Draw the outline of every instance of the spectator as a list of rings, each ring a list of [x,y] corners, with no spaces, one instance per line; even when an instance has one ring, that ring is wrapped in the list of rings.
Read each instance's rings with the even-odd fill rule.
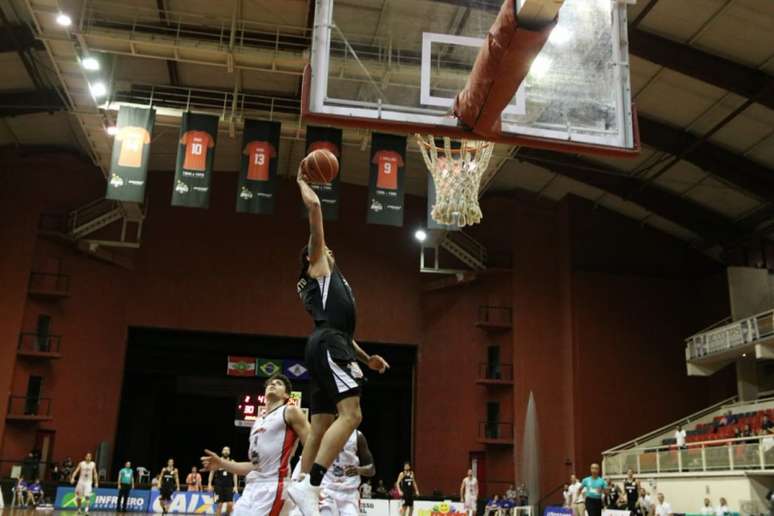
[[[675,434],[676,445],[680,448],[686,448],[686,436],[687,434],[680,424],[679,426],[678,424]]]
[[[63,461],[61,471],[63,477],[67,482],[71,476],[73,472],[75,467],[73,462],[70,457],[66,457]]]
[[[637,509],[636,511],[639,516],[647,516],[650,514],[652,507],[652,500],[650,496],[645,489],[645,488],[640,487],[639,497],[637,503]]]
[[[27,482],[25,481],[23,476],[20,476],[14,489],[14,502],[12,506],[14,505],[22,507],[26,507],[27,497],[28,497],[27,490]]]
[[[488,500],[485,509],[485,516],[495,515],[499,514],[500,508],[500,498],[496,493],[492,498]]]
[[[30,451],[27,456],[24,460],[22,464],[22,468],[21,472],[22,476],[27,483],[31,483],[37,478],[38,474],[38,460],[35,455],[34,451]]]
[[[516,503],[513,499],[502,498],[499,505],[500,507],[500,515],[510,515],[513,513],[513,509],[516,505]]]
[[[606,497],[605,502],[606,507],[614,510],[617,506],[618,500],[620,496],[620,493],[617,485],[611,483],[609,479],[605,479],[605,481],[609,486]]]
[[[665,501],[663,493],[658,493],[657,496],[658,503],[656,504],[654,512],[654,516],[672,516],[672,509],[669,503]]]
[[[703,507],[699,511],[701,515],[706,516],[710,516],[714,515],[715,511],[711,504],[711,500],[709,498],[705,498]]]
[[[59,465],[55,463],[54,465],[53,463],[52,469],[50,474],[53,481],[59,483],[63,478],[61,470]]]
[[[585,508],[583,505],[583,501],[580,495],[582,486],[575,474],[571,474],[570,481],[568,487],[570,494],[570,504],[569,506],[573,511],[574,516],[583,516],[585,512]]]
[[[128,499],[131,489],[134,489],[134,472],[131,466],[131,462],[127,461],[124,467],[118,472],[118,485],[117,510],[121,512],[127,512],[127,507]]]
[[[727,502],[725,498],[721,497],[720,499],[719,497],[719,505],[717,508],[716,512],[717,516],[722,516],[729,515],[731,512],[728,506]]]
[[[378,485],[375,491],[376,497],[377,498],[382,499],[386,499],[390,496],[384,484],[383,480],[379,480]]]
[[[34,482],[27,486],[28,501],[31,506],[36,507],[43,501],[43,492],[42,487],[38,478],[36,478]]]
[[[770,420],[768,416],[764,414],[761,425],[762,430],[766,433],[774,433],[774,421]]]
[[[591,475],[583,479],[582,484],[582,495],[585,502],[585,506],[588,516],[601,516],[603,498],[607,489],[607,484],[604,479],[599,476],[600,469],[599,464],[593,463],[590,468]]]
[[[510,500],[515,500],[517,497],[517,493],[515,489],[513,484],[510,484],[508,490],[506,490],[505,494],[505,498],[512,499]]]
[[[202,491],[202,479],[201,475],[198,471],[196,466],[193,466],[190,473],[187,475],[186,479],[187,491],[191,492],[195,492]]]
[[[361,498],[366,499],[368,499],[372,498],[372,488],[370,480],[365,480],[360,487],[360,494]]]
[[[521,483],[518,487],[516,491],[516,501],[519,506],[524,506],[528,505],[529,500],[529,496],[528,491],[525,484]]]

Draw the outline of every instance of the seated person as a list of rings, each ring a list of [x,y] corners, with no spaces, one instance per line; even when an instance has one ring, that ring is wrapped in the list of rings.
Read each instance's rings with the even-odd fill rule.
[[[508,515],[513,513],[513,509],[516,505],[516,501],[508,498],[504,498],[500,500],[499,506],[501,510],[500,515]]]
[[[485,509],[485,514],[486,516],[499,514],[501,502],[500,496],[495,494],[492,498],[488,500]]]
[[[26,507],[28,496],[28,485],[24,478],[20,477],[17,482],[16,486],[14,488],[14,496],[15,506]]]
[[[43,500],[43,491],[39,479],[37,479],[32,483],[27,485],[27,499],[29,504],[33,506],[39,505]]]

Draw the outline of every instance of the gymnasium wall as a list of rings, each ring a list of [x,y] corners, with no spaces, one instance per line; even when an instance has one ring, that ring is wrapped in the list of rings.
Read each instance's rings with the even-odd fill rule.
[[[574,469],[581,471],[605,449],[734,392],[727,374],[708,380],[688,379],[684,372],[682,338],[728,308],[723,283],[712,280],[719,271],[684,244],[572,197],[558,203],[535,201],[533,196],[494,196],[485,201],[485,222],[472,232],[494,252],[508,251],[514,269],[456,288],[422,291],[430,278],[418,274],[418,250],[411,235],[424,219],[424,199],[409,197],[404,229],[365,225],[366,189],[343,184],[341,221],[326,225],[327,238],[354,289],[359,308],[358,339],[418,347],[413,456],[423,491],[457,492],[470,452],[486,452],[487,480],[499,490],[518,476],[524,413],[530,390],[535,396],[539,421],[543,495],[548,493]],[[266,217],[234,213],[235,174],[216,173],[210,210],[170,208],[172,173],[151,172],[149,184],[150,204],[141,248],[134,252],[132,271],[78,254],[68,246],[33,236],[39,213],[80,206],[104,193],[99,173],[74,157],[58,156],[13,162],[2,178],[0,242],[0,278],[5,286],[0,301],[0,390],[23,394],[28,375],[37,370],[45,375],[44,395],[53,397],[53,422],[39,425],[56,431],[54,459],[79,455],[103,440],[112,444],[118,412],[127,327],[138,326],[270,335],[305,336],[310,326],[295,293],[299,251],[308,235],[293,182],[281,182],[276,215]],[[53,310],[53,333],[63,335],[63,358],[52,365],[31,365],[14,359],[18,332],[33,330],[38,312]],[[34,264],[51,256],[62,257],[63,271],[71,276],[71,297],[55,306],[29,301],[26,295],[27,277]],[[484,418],[486,400],[501,400],[503,421],[513,421],[516,431],[514,447],[487,448],[477,441],[479,424]],[[476,385],[478,364],[484,361],[487,343],[501,344],[503,362],[514,363],[515,387],[504,390]],[[491,336],[475,326],[480,304],[513,306],[513,332]],[[0,424],[1,459],[18,459],[34,445],[34,430],[14,424]],[[657,396],[668,394],[669,403],[659,403]],[[698,270],[702,273],[689,279],[684,273]],[[0,410],[5,413],[6,397],[0,397]]]

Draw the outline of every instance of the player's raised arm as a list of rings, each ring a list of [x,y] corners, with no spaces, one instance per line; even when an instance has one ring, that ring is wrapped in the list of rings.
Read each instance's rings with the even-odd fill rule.
[[[320,200],[315,191],[309,186],[307,177],[303,170],[303,167],[299,166],[297,180],[303,201],[308,211],[310,229],[309,250],[309,261],[310,265],[317,264],[324,255],[325,245],[323,219]]]
[[[235,480],[237,475],[244,476],[256,469],[255,465],[251,462],[237,462],[218,456],[215,452],[205,449],[205,455],[201,457],[203,468],[209,470],[210,474],[208,484],[208,490],[212,490],[212,481],[214,473],[220,468],[235,475]]]
[[[310,425],[302,410],[295,406],[288,406],[285,411],[286,422],[292,427],[298,437],[301,444],[305,445],[308,436],[310,431]]]

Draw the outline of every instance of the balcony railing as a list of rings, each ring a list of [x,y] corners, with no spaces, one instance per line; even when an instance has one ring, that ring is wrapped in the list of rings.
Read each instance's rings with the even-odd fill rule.
[[[686,447],[666,446],[629,449],[605,456],[603,460],[604,475],[625,475],[630,468],[637,474],[650,475],[654,474],[729,471],[774,470],[774,435],[766,435],[731,439],[714,440],[688,444]]]
[[[28,289],[31,295],[52,296],[66,296],[69,292],[69,286],[70,280],[69,276],[61,273],[33,272],[30,275]]]
[[[479,307],[477,324],[480,326],[486,326],[510,328],[512,324],[512,308],[508,306],[497,306],[483,305]]]
[[[479,440],[490,441],[513,441],[513,424],[509,422],[483,421],[479,423]]]
[[[740,348],[769,338],[774,337],[774,310],[770,310],[760,314],[696,334],[686,339],[686,356],[688,360],[696,360],[726,352],[735,348]]]
[[[59,335],[42,335],[35,333],[21,333],[19,337],[18,346],[18,351],[28,353],[60,353],[61,349],[61,341],[62,337]]]
[[[478,377],[479,381],[504,382],[513,382],[513,368],[512,364],[490,363],[479,363]]]
[[[8,417],[19,419],[45,419],[51,417],[51,399],[38,397],[10,396],[9,400]]]

